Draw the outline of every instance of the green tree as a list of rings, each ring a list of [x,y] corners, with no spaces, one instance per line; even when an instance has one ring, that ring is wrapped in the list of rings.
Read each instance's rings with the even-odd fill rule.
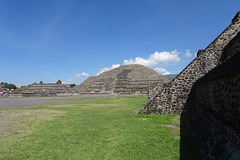
[[[39,84],[43,84],[43,81],[40,81]]]
[[[58,84],[62,84],[62,81],[60,79],[55,83]]]
[[[17,87],[13,84],[8,84],[8,87],[7,88],[11,89],[9,90],[13,89],[17,89]]]
[[[13,84],[8,84],[7,82],[3,83],[5,82],[1,82],[0,84],[4,85],[5,88],[12,89],[17,89],[17,87]]]
[[[76,86],[76,84],[70,84],[71,89],[72,88]]]

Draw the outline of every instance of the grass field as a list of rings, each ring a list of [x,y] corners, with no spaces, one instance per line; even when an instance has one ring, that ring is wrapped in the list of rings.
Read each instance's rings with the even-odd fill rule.
[[[179,145],[180,141],[179,132],[179,115],[138,115],[137,112],[147,101],[147,97],[119,97],[117,98],[72,98],[73,102],[69,103],[50,105],[43,105],[29,108],[5,110],[0,110],[0,127],[2,124],[2,131],[0,131],[0,159],[42,159],[46,160],[53,159],[64,159],[103,160],[107,159],[112,160],[118,159],[131,160],[146,160],[155,159],[170,160],[179,159]]]

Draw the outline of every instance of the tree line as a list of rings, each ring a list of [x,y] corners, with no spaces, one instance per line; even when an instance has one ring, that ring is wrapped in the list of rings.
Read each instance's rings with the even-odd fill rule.
[[[1,82],[0,84],[5,86],[3,87],[6,88],[7,88],[11,90],[12,89],[17,89],[16,85],[12,84],[8,84],[7,82]]]

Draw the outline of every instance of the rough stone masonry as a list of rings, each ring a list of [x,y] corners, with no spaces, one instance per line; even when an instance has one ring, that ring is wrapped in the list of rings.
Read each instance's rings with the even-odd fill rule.
[[[181,159],[193,159],[195,160],[199,159],[208,160],[240,160],[240,84],[240,31],[228,44],[224,49],[220,60],[220,64],[208,73],[194,83],[181,115],[181,132],[180,155]]]
[[[240,13],[239,11],[233,19],[232,18],[232,23],[214,40],[211,44],[204,49],[198,51],[197,56],[180,74],[167,84],[159,87],[152,87],[149,93],[149,101],[144,108],[139,111],[139,114],[166,114],[181,113],[183,109],[185,104],[194,82],[206,74],[218,65],[220,64],[221,56],[225,47],[237,34],[240,30]]]

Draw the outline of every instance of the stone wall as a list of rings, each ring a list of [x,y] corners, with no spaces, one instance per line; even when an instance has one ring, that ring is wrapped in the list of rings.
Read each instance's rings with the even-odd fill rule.
[[[231,24],[212,42],[209,46],[204,49],[199,51],[196,58],[176,77],[167,85],[164,86],[160,91],[155,88],[156,92],[154,94],[154,90],[150,91],[151,95],[157,95],[153,98],[150,98],[149,102],[145,106],[139,113],[150,114],[148,113],[163,114],[167,114],[178,113],[182,111],[188,97],[190,91],[194,82],[206,74],[220,63],[221,56],[224,48],[236,35],[240,30],[240,13],[239,11],[233,19]]]
[[[148,101],[150,101],[154,99],[154,97],[155,97],[159,94],[162,89],[164,84],[162,83],[157,83],[157,84],[153,86],[149,86],[148,89]]]
[[[220,59],[220,64],[210,72],[194,83],[182,113],[181,116],[181,159],[195,159],[218,160],[235,160],[240,159],[240,82],[240,31],[235,38],[226,46]]]

